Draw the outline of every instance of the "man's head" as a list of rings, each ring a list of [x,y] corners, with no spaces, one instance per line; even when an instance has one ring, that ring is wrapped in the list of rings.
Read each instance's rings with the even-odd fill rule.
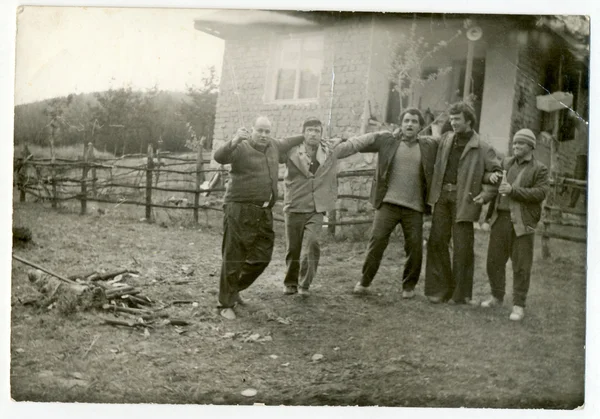
[[[524,158],[528,158],[533,152],[535,148],[536,144],[536,136],[531,130],[527,129],[521,129],[514,134],[512,145],[513,155],[520,159]]]
[[[314,117],[309,117],[304,121],[303,126],[303,133],[305,141],[308,145],[315,146],[319,144],[321,140],[322,136],[322,122],[318,118]]]
[[[401,125],[401,129],[403,137],[410,139],[415,138],[418,133],[423,127],[425,124],[424,118],[419,110],[415,108],[407,108],[400,116]]]
[[[458,133],[462,133],[471,131],[474,127],[476,123],[476,117],[473,108],[469,105],[463,102],[458,102],[451,105],[448,111],[450,123],[454,132]]]
[[[252,128],[251,138],[251,142],[255,145],[260,147],[264,147],[267,145],[271,130],[271,123],[268,118],[263,116],[259,116],[255,121]]]

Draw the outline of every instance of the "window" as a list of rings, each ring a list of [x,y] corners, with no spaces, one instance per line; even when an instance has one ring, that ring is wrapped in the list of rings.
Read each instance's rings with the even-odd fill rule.
[[[270,86],[271,90],[267,96],[272,101],[305,101],[318,99],[321,70],[323,66],[323,35],[313,35],[295,36],[289,37],[278,42],[274,54],[271,72],[272,82]]]

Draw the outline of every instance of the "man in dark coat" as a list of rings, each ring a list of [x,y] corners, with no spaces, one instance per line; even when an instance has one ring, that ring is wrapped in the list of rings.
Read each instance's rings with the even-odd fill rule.
[[[483,192],[483,183],[490,183],[491,173],[500,171],[500,162],[494,149],[474,131],[476,117],[472,107],[462,102],[451,105],[448,112],[453,131],[444,134],[439,143],[428,201],[433,208],[432,224],[427,250],[425,285],[425,293],[432,303],[447,302],[457,304],[472,303],[472,293],[474,269],[474,232],[473,223],[478,220],[486,196]],[[451,237],[453,241],[452,263],[450,257],[449,244]]]
[[[487,270],[491,291],[491,297],[480,305],[486,308],[494,307],[502,304],[505,293],[506,262],[511,258],[513,273],[513,308],[509,318],[514,321],[523,320],[526,297],[529,289],[534,247],[535,230],[541,216],[541,205],[548,192],[549,183],[547,167],[532,156],[536,143],[536,137],[530,129],[521,129],[514,135],[512,144],[513,156],[504,159],[502,165],[507,174],[498,188],[498,194],[493,202],[494,211],[490,221],[491,227],[487,258]],[[491,181],[498,181],[497,176],[493,175]]]
[[[402,227],[404,238],[404,247],[407,258],[402,276],[402,298],[410,298],[414,297],[414,289],[420,277],[423,255],[423,215],[427,210],[426,198],[432,177],[437,145],[436,139],[418,137],[419,131],[423,128],[424,120],[420,110],[411,107],[401,114],[401,131],[395,134],[383,131],[364,135],[372,140],[359,147],[360,152],[378,152],[378,160],[375,181],[371,191],[371,203],[376,210],[368,245],[366,258],[362,270],[362,278],[354,287],[354,294],[366,294],[379,268],[384,252],[388,245],[390,236],[399,223]]]

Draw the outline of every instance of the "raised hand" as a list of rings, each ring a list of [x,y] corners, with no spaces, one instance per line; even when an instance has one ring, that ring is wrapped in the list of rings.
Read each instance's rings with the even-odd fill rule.
[[[235,135],[232,141],[232,146],[236,146],[241,143],[241,142],[250,138],[250,133],[246,128],[242,127],[237,130]]]

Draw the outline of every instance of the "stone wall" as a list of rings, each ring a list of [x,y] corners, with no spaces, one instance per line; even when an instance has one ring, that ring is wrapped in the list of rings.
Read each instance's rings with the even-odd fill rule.
[[[543,126],[544,112],[537,109],[536,102],[536,96],[549,93],[543,88],[545,81],[545,72],[548,65],[549,56],[534,40],[530,39],[532,35],[520,34],[520,38],[517,60],[518,71],[514,91],[514,99],[510,135],[511,142],[515,132],[522,128],[528,128],[539,134],[545,127]],[[577,132],[574,140],[555,143],[557,155],[555,171],[564,174],[572,174],[575,168],[577,154],[587,154],[587,136]],[[539,135],[535,153],[536,157],[549,167],[550,163],[550,141],[544,141]]]

